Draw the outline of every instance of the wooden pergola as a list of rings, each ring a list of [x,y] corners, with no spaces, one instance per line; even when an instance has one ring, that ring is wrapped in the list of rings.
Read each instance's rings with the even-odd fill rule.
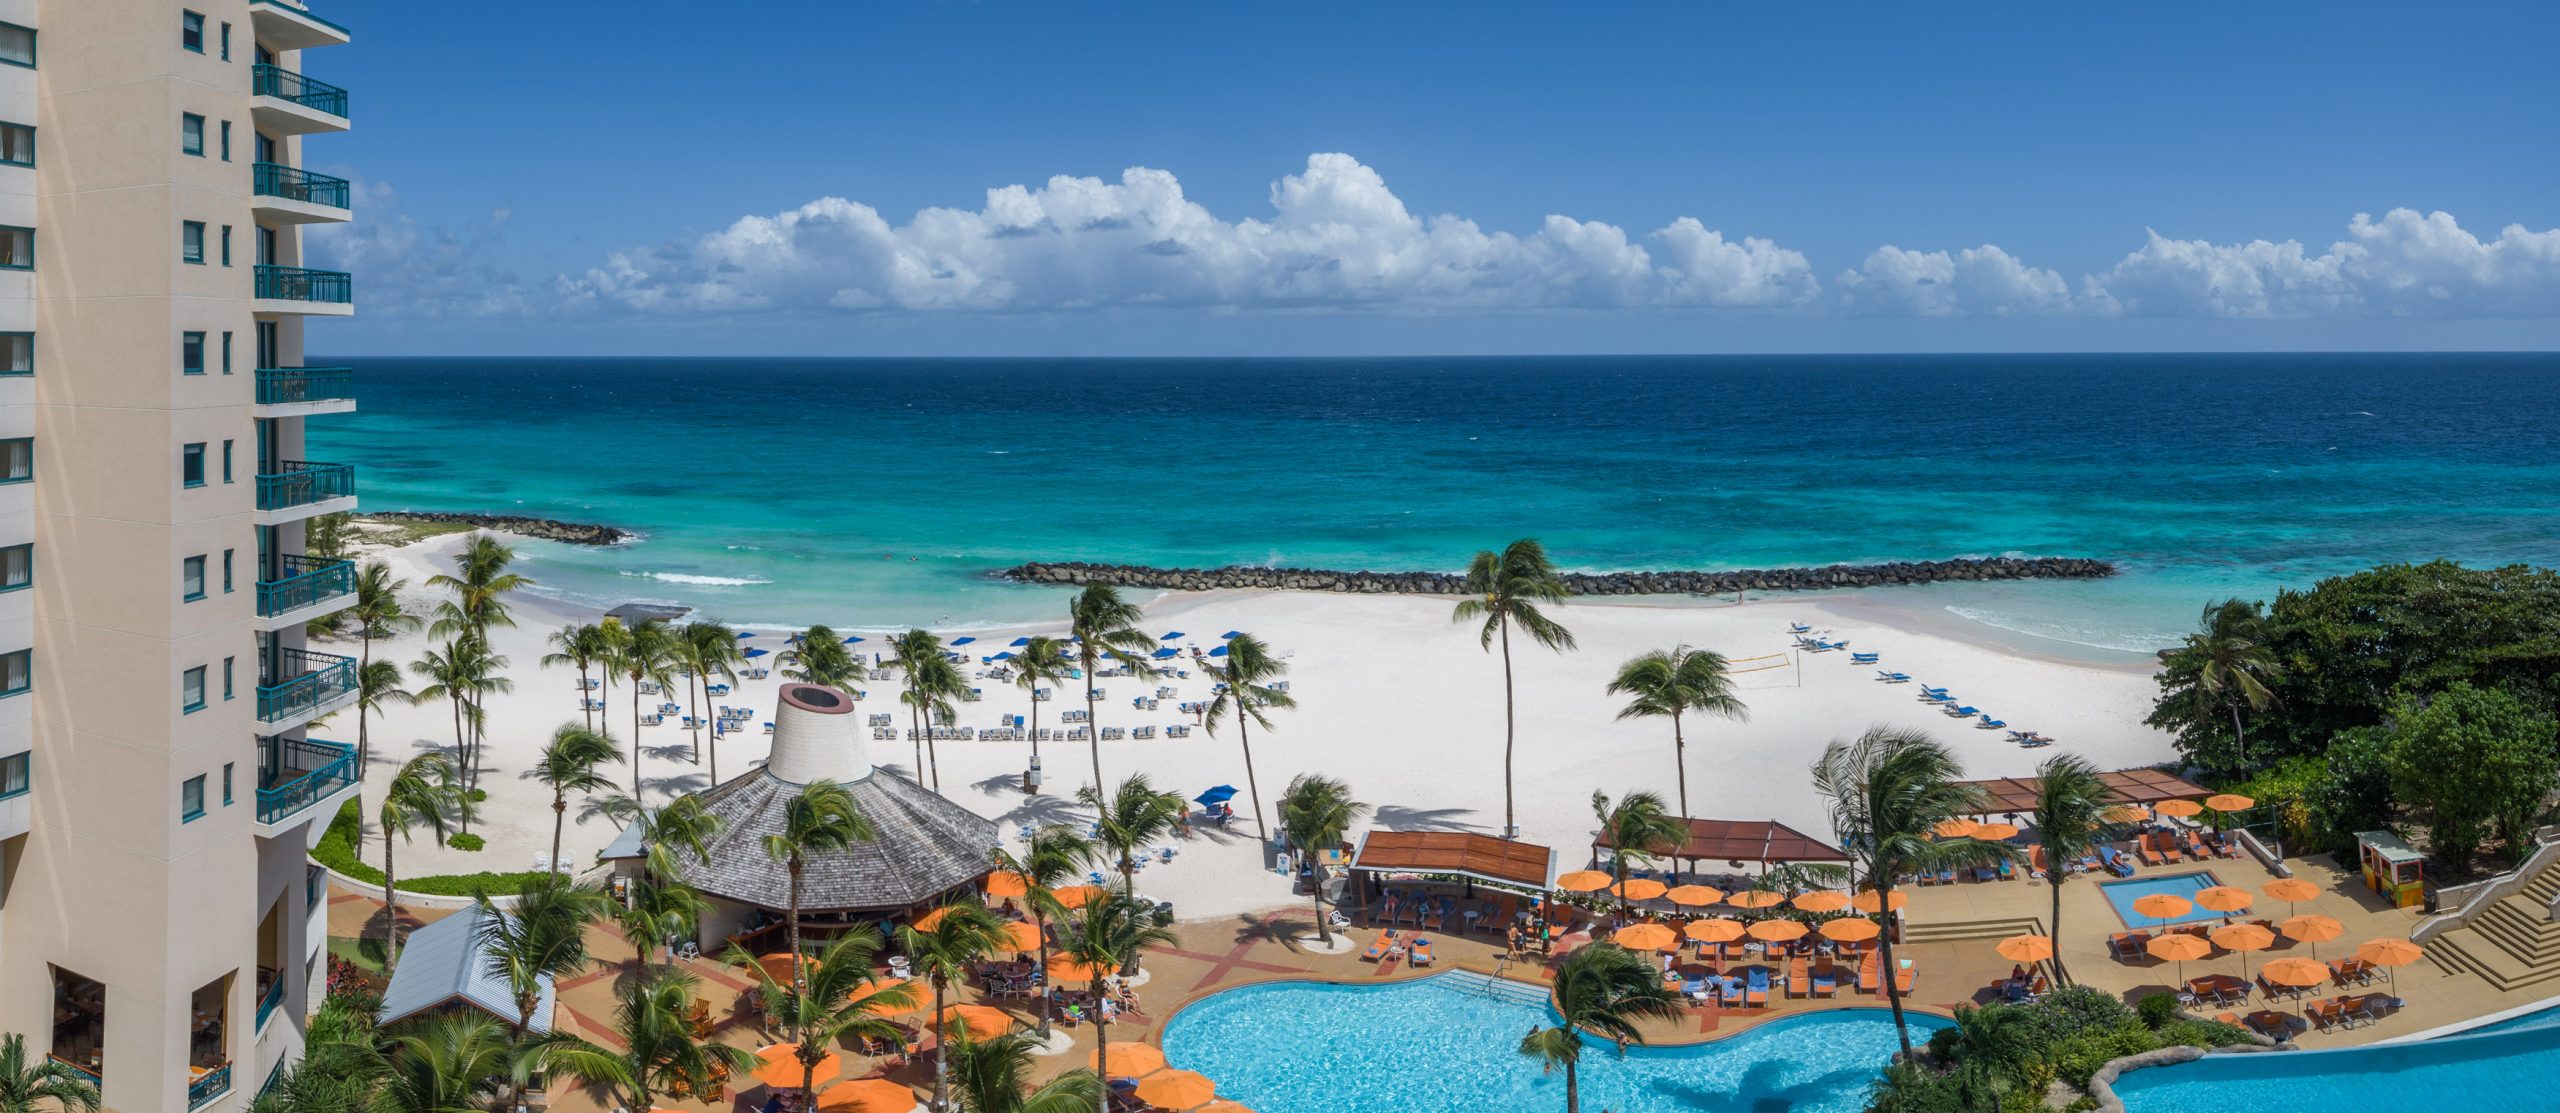
[[[2111,803],[2149,805],[2175,799],[2199,799],[2210,794],[2210,790],[2175,775],[2152,769],[2143,768],[2106,772],[2100,775],[2109,792]],[[1960,787],[1972,787],[1982,792],[1985,803],[1979,814],[2018,814],[2034,812],[2041,786],[2039,778],[2002,778],[1989,780],[1962,782]]]
[[[1555,873],[1553,849],[1541,845],[1465,832],[1372,830],[1364,834],[1348,868],[1354,873],[1447,875],[1532,894],[1542,894],[1550,890]]]
[[[1848,862],[1849,856],[1841,847],[1774,820],[1727,820],[1694,818],[1684,820],[1689,834],[1678,847],[1647,848],[1648,856],[1691,862],[1719,860],[1738,863],[1759,863],[1764,866],[1803,862]],[[1614,849],[1605,834],[1593,839],[1592,846],[1599,850]]]

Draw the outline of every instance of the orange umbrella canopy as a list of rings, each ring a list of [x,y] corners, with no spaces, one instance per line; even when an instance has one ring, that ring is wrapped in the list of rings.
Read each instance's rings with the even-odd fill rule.
[[[2168,800],[2153,805],[2153,810],[2160,815],[2178,817],[2191,817],[2201,814],[2203,806],[2194,801],[2186,800]]]
[[[1028,895],[1028,878],[1020,873],[1007,870],[999,870],[991,873],[986,880],[984,888],[988,896],[1001,899],[1018,898]]]
[[[2132,905],[2133,911],[2144,916],[2167,920],[2184,916],[2193,910],[2193,904],[2189,900],[2168,893],[2155,893],[2136,898]]]
[[[1005,924],[1003,931],[1008,949],[1018,952],[1036,951],[1040,946],[1041,940],[1038,926],[1028,921],[1012,921]]]
[[[2051,958],[2054,953],[2053,940],[2048,936],[2032,934],[2023,934],[2002,939],[1995,946],[1995,950],[2003,957],[2016,962],[2027,963],[2040,962]]]
[[[1612,941],[1630,950],[1643,951],[1658,951],[1670,949],[1678,945],[1679,935],[1666,925],[1648,923],[1631,925],[1617,930],[1611,937]]]
[[[1139,1098],[1161,1109],[1186,1110],[1209,1101],[1215,1094],[1214,1084],[1205,1076],[1186,1070],[1166,1069],[1139,1080],[1135,1092]]]
[[[1782,919],[1760,921],[1750,926],[1746,932],[1750,937],[1765,941],[1787,941],[1800,938],[1808,932],[1806,926],[1801,922]]]
[[[2260,976],[2273,983],[2291,986],[2311,986],[2321,984],[2331,976],[2331,971],[2325,964],[2313,959],[2301,957],[2286,957],[2272,960],[2261,967]]]
[[[2203,803],[2206,808],[2225,813],[2244,811],[2254,806],[2256,802],[2253,798],[2244,795],[2232,794],[2218,794],[2207,798]]]
[[[1820,928],[1818,933],[1826,938],[1840,942],[1854,942],[1875,939],[1882,930],[1871,920],[1860,918],[1843,918],[1826,922]]]
[[[799,1045],[795,1043],[780,1043],[755,1051],[759,1064],[752,1072],[752,1077],[761,1084],[778,1089],[795,1089],[802,1084],[804,1066],[794,1057]],[[843,1062],[838,1054],[829,1051],[815,1065],[813,1085],[823,1087],[840,1076]]]
[[[844,1082],[823,1091],[818,1095],[818,1113],[910,1113],[918,1104],[913,1090],[905,1084],[877,1078]]]
[[[2265,949],[2273,944],[2274,934],[2256,924],[2242,923],[2229,925],[2212,930],[2209,934],[2213,943],[2227,950],[2238,951],[2249,951]]]
[[[1849,898],[1846,893],[1830,890],[1820,890],[1798,895],[1790,903],[1798,910],[1815,913],[1829,913],[1843,911],[1849,907]]]
[[[1787,897],[1773,891],[1748,890],[1727,895],[1726,901],[1729,905],[1748,909],[1771,908],[1787,902]]]
[[[1229,1100],[1219,1099],[1200,1106],[1194,1113],[1255,1113],[1252,1109],[1240,1103]]]
[[[1064,908],[1073,909],[1080,908],[1094,900],[1098,899],[1106,892],[1102,887],[1091,885],[1078,885],[1053,890],[1053,895]]]
[[[2319,887],[2311,882],[2294,878],[2284,878],[2268,882],[2261,889],[2269,898],[2289,902],[2297,902],[2315,899],[2319,894]]]
[[[1861,912],[1872,914],[1884,911],[1899,910],[1907,904],[1908,894],[1898,890],[1891,893],[1889,899],[1880,899],[1877,891],[1870,889],[1860,891],[1852,897],[1852,907]]]
[[[2004,823],[1983,824],[1973,833],[1973,837],[1984,840],[1999,841],[2016,837],[2022,828],[2014,824]]]
[[[1744,925],[1736,920],[1725,918],[1709,918],[1689,922],[1683,929],[1683,933],[1687,938],[1698,941],[1715,943],[1728,942],[1741,938],[1745,933]]]
[[[959,1004],[946,1006],[939,1015],[939,1028],[959,1028],[965,1030],[972,1039],[986,1039],[1001,1035],[1010,1030],[1014,1024],[1013,1018],[1001,1010],[986,1006]]]
[[[1673,903],[1682,906],[1696,907],[1712,905],[1721,901],[1724,896],[1723,892],[1711,887],[1699,885],[1683,885],[1669,889],[1664,895]]]
[[[882,994],[912,985],[909,979],[889,978],[869,984],[849,995],[847,1004],[870,1000]],[[879,1015],[896,1015],[914,1012],[923,1008],[929,1003],[928,996],[919,990],[909,996],[910,1003],[903,1007],[897,1007],[884,1004],[875,1005],[870,1011]]]
[[[755,963],[777,982],[788,982],[792,981],[793,956],[785,951],[756,956]],[[820,966],[817,959],[804,955],[799,958],[803,972],[813,972]]]
[[[1655,899],[1661,897],[1668,891],[1668,887],[1661,882],[1649,879],[1631,879],[1619,885],[1612,886],[1612,891],[1627,900],[1640,901]]]
[[[2217,912],[2236,912],[2248,908],[2254,901],[2254,897],[2248,891],[2226,886],[2215,886],[2197,891],[2192,899],[2197,906]]]
[[[1089,983],[1111,971],[1082,964],[1065,954],[1053,954],[1048,961],[1046,968],[1047,976],[1054,981],[1066,983]]]
[[[2317,943],[2336,939],[2344,933],[2343,924],[2333,917],[2317,914],[2306,914],[2286,919],[2279,926],[2284,936],[2298,941]]]
[[[2211,955],[2212,945],[2205,939],[2188,933],[2170,933],[2151,939],[2146,945],[2146,951],[2153,957],[2164,960],[2181,962],[2201,959]]]
[[[2122,824],[2137,823],[2147,821],[2151,816],[2150,810],[2140,804],[2125,804],[2114,807],[2103,813],[2102,818],[2109,823]]]
[[[2355,953],[2355,957],[2378,966],[2393,967],[2408,965],[2417,961],[2423,954],[2423,947],[2409,940],[2384,938],[2372,940],[2360,945]]]
[[[1609,887],[1614,880],[1606,871],[1584,870],[1566,873],[1557,878],[1556,889],[1572,892],[1594,892]]]
[[[1937,822],[1932,828],[1934,834],[1943,838],[1955,838],[1971,836],[1977,833],[1983,826],[1978,821],[1960,817],[1954,817]]]
[[[1167,1065],[1162,1052],[1152,1045],[1133,1041],[1112,1041],[1107,1046],[1107,1058],[1099,1051],[1088,1060],[1098,1066],[1100,1062],[1107,1061],[1109,1078],[1137,1078],[1162,1069]]]
[[[948,907],[938,907],[915,919],[913,925],[916,930],[922,932],[933,932],[948,914]]]

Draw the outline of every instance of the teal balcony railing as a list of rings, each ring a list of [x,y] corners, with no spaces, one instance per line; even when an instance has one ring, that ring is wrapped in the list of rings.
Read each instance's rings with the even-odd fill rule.
[[[198,1109],[229,1092],[231,1088],[231,1064],[225,1063],[195,1078],[190,1084],[188,1090],[188,1110]]]
[[[279,722],[310,711],[356,691],[355,658],[292,649],[280,650],[280,673],[262,676],[258,692],[258,714],[262,722]]]
[[[280,557],[279,578],[261,579],[256,585],[258,615],[269,618],[318,605],[329,600],[350,597],[355,593],[356,569],[352,561],[318,559],[297,555]]]
[[[286,300],[331,304],[350,304],[352,300],[351,275],[344,272],[262,264],[255,266],[255,298]]]
[[[353,465],[281,461],[273,472],[262,472],[256,476],[258,510],[276,511],[353,496],[355,492]]]
[[[306,882],[306,898],[308,907],[315,912],[319,909],[328,892],[328,873],[325,867],[314,864],[307,867]]]
[[[352,400],[354,369],[349,367],[256,368],[256,401],[262,405],[273,405]]]
[[[271,64],[260,63],[252,65],[253,95],[276,97],[322,113],[344,118],[349,116],[347,90]]]
[[[308,171],[299,167],[267,162],[252,163],[254,194],[342,209],[350,208],[350,184],[348,180]]]
[[[269,984],[258,1002],[255,1021],[257,1030],[263,1030],[274,1011],[281,1005],[284,995],[284,980],[280,971],[270,972]]]
[[[61,1065],[94,1088],[102,1086],[103,1082],[101,1075],[97,1072],[56,1054],[48,1054],[47,1058],[53,1063]]]
[[[260,738],[261,755],[258,821],[273,824],[352,784],[355,776],[355,752],[352,746],[315,739]]]

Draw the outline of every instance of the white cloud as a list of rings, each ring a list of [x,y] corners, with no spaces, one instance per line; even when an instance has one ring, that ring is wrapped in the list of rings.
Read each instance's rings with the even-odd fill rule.
[[[2356,316],[2535,317],[2560,314],[2560,229],[2535,232],[2509,224],[2495,240],[2483,241],[2441,211],[2423,215],[2406,208],[2390,210],[2379,221],[2359,212],[2348,225],[2350,238],[2313,257],[2299,241],[2224,245],[2168,239],[2150,231],[2147,242],[2105,273],[2088,278],[2092,296],[2124,315],[2265,318]]]
[[[1860,268],[1844,273],[1839,280],[1839,302],[1844,311],[1862,314],[1939,317],[1966,316],[2006,316],[2071,312],[2075,307],[2068,282],[2054,270],[2031,267],[1996,246],[1984,245],[1951,254],[1945,251],[1919,252],[1888,245],[1871,252]]]
[[[475,226],[459,230],[441,226],[422,226],[404,212],[391,184],[357,179],[351,183],[353,223],[313,225],[305,231],[304,246],[308,266],[353,272],[358,308],[365,315],[398,318],[482,317],[509,314],[529,308],[520,282],[496,260],[511,210],[502,205]]]

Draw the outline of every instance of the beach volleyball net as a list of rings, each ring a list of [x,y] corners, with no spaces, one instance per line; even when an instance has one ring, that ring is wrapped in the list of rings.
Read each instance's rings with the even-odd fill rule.
[[[1749,688],[1792,686],[1800,682],[1798,675],[1799,656],[1792,652],[1783,652],[1747,658],[1728,658],[1726,670],[1728,676],[1735,678],[1737,686]]]

